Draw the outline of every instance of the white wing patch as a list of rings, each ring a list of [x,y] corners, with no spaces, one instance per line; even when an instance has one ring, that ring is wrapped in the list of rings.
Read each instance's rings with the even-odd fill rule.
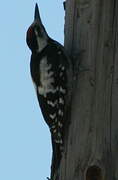
[[[56,113],[52,114],[49,115],[51,119],[55,119],[56,115]]]
[[[66,92],[66,90],[61,87],[60,88],[60,92],[63,94],[67,93]]]
[[[63,100],[60,96],[59,101],[59,103],[62,104],[64,104],[64,98]]]
[[[53,107],[55,107],[57,104],[57,100],[53,102],[48,100],[47,103],[49,105]]]
[[[62,140],[60,138],[59,140],[55,140],[56,143],[63,144]]]
[[[52,65],[47,63],[47,58],[45,57],[41,60],[40,65],[40,81],[41,85],[39,87],[38,85],[38,90],[39,94],[44,96],[45,98],[47,95],[47,93],[54,93],[58,90],[55,88],[55,90],[52,84],[53,82],[54,84],[54,78],[52,77],[54,73],[51,71]]]
[[[61,116],[63,116],[63,110],[62,112],[59,108],[58,114]]]
[[[58,125],[61,129],[63,125],[62,126],[62,122],[61,124],[59,120]]]

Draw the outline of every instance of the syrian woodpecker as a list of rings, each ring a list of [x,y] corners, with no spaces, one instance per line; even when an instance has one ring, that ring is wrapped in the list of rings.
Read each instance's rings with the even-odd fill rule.
[[[27,44],[31,51],[32,52],[31,59],[30,67],[31,71],[31,75],[36,91],[39,103],[44,119],[49,127],[51,133],[53,152],[55,157],[57,158],[61,157],[63,146],[63,137],[64,133],[63,131],[65,122],[65,113],[66,105],[68,90],[68,79],[69,59],[66,54],[63,46],[49,37],[42,23],[39,12],[38,6],[36,3],[34,21],[28,29],[26,38]]]

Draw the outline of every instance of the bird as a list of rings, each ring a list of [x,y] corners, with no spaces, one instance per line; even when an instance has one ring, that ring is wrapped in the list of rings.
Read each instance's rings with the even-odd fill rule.
[[[60,160],[62,156],[64,143],[64,126],[66,119],[66,109],[68,98],[68,74],[70,67],[70,60],[63,46],[58,42],[54,40],[50,37],[49,36],[43,24],[42,23],[37,3],[36,2],[35,9],[34,20],[33,22],[29,27],[27,31],[26,37],[26,41],[28,46],[31,51],[30,71],[32,80],[35,87],[36,93],[41,111],[43,115],[45,121],[48,126],[51,133],[52,145],[53,157],[53,161],[56,163],[53,163],[53,169],[57,168],[59,165]]]

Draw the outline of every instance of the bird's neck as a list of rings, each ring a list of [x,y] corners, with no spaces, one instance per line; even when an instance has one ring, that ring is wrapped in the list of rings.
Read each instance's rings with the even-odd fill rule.
[[[48,40],[43,38],[39,38],[38,36],[37,41],[38,47],[37,52],[39,53],[47,46],[48,42]]]
[[[42,37],[39,36],[37,31],[35,31],[37,43],[37,52],[39,53],[47,46],[48,42],[48,36],[45,32],[43,33]]]

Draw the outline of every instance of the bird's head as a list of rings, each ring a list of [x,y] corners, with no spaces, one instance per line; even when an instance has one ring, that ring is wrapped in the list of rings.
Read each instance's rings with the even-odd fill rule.
[[[47,44],[48,39],[48,35],[42,23],[39,12],[38,6],[36,3],[35,10],[34,21],[30,26],[27,31],[26,40],[28,46],[31,50],[33,52],[38,51],[40,52]]]

